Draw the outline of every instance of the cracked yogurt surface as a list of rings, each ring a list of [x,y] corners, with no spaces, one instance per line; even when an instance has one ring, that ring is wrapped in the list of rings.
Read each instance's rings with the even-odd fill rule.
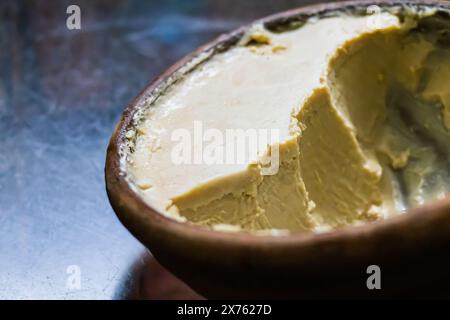
[[[127,133],[130,146],[126,166],[132,182],[145,201],[163,214],[172,218],[222,231],[249,231],[259,234],[280,234],[299,231],[320,231],[387,218],[404,212],[408,209],[444,197],[450,189],[450,37],[450,21],[446,14],[430,11],[418,13],[412,9],[381,13],[374,22],[373,17],[339,13],[329,17],[311,18],[298,29],[281,32],[273,32],[256,23],[235,46],[222,53],[215,54],[175,83],[145,110],[135,128]],[[266,145],[265,155],[277,155],[278,169],[275,174],[265,175],[263,156],[254,146],[248,145],[248,160],[238,163],[212,162],[199,155],[224,150],[228,156],[226,133],[229,129],[246,133],[250,130],[276,130],[277,137]],[[180,132],[185,134],[183,143],[190,145],[191,163],[175,163],[180,146]]]

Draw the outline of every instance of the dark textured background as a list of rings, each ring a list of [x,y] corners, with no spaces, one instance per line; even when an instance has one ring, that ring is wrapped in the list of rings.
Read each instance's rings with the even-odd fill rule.
[[[109,205],[105,191],[103,171],[106,147],[115,123],[128,102],[142,90],[145,84],[177,60],[197,47],[219,35],[257,18],[315,1],[261,0],[228,0],[114,1],[100,0],[78,1],[1,1],[0,6],[0,299],[18,298],[117,299],[128,297],[134,285],[135,271],[147,266],[144,262],[150,259],[145,250],[118,221]],[[67,30],[66,25],[66,9],[69,4],[77,4],[82,8],[81,30]],[[66,285],[68,275],[66,270],[72,264],[81,268],[81,290],[69,290]],[[153,278],[146,277],[147,291],[157,287],[177,297],[183,297],[165,285],[164,278],[158,271]]]

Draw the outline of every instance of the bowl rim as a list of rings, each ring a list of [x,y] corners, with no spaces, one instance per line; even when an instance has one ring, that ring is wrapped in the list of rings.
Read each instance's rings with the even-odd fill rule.
[[[320,243],[325,244],[337,241],[346,241],[357,238],[368,238],[395,233],[404,233],[414,229],[409,227],[433,226],[449,218],[450,206],[450,195],[445,198],[410,210],[405,214],[378,221],[355,226],[349,226],[321,233],[312,232],[296,233],[281,236],[263,235],[257,235],[246,232],[226,232],[216,231],[184,222],[180,222],[165,216],[149,204],[136,192],[132,188],[126,178],[126,173],[121,170],[121,149],[125,142],[127,129],[132,127],[134,117],[139,105],[156,90],[167,82],[171,76],[196,58],[208,51],[214,50],[213,54],[233,46],[248,29],[256,23],[276,23],[293,19],[304,19],[340,10],[354,10],[366,8],[370,5],[378,5],[382,7],[408,6],[423,7],[431,7],[446,10],[450,10],[450,2],[439,0],[413,0],[409,1],[369,0],[357,1],[353,0],[317,4],[299,7],[258,19],[233,31],[222,35],[195,50],[178,61],[147,85],[144,89],[127,107],[116,125],[109,143],[107,151],[105,170],[106,189],[111,204],[118,217],[127,228],[140,239],[143,227],[139,227],[140,231],[136,232],[136,222],[145,221],[145,225],[152,227],[152,232],[160,232],[169,236],[178,237],[201,242],[213,241],[229,247],[266,248],[284,247],[288,246],[301,247],[306,247],[313,243]],[[130,228],[130,223],[134,223],[134,227]]]

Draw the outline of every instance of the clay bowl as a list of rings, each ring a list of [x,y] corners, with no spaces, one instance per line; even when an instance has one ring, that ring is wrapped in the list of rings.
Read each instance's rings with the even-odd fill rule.
[[[243,233],[220,233],[177,222],[167,218],[145,203],[129,186],[126,173],[121,166],[121,151],[124,144],[126,130],[133,126],[133,117],[145,99],[153,99],[164,88],[171,85],[173,79],[186,71],[186,67],[204,52],[217,53],[233,46],[248,27],[244,27],[222,36],[182,59],[149,85],[126,109],[112,136],[108,149],[106,164],[106,187],[111,204],[122,223],[146,246],[161,264],[203,296],[210,298],[265,298],[344,297],[447,296],[450,288],[450,198],[415,209],[406,214],[386,220],[357,227],[350,227],[322,234],[295,234],[283,237],[255,236]],[[324,15],[337,9],[365,11],[368,5],[390,6],[405,2],[419,6],[432,6],[447,9],[450,5],[448,1],[379,1],[359,2],[354,1],[315,5],[292,10],[261,19],[270,29],[283,28],[294,22],[300,23],[312,15]],[[366,269],[371,265],[378,265],[381,271],[381,290],[368,290],[366,283],[369,276]]]

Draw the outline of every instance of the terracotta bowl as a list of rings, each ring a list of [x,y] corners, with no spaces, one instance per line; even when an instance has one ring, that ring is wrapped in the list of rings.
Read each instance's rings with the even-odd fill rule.
[[[129,186],[126,172],[121,168],[122,147],[124,143],[126,130],[133,126],[133,117],[145,100],[152,99],[172,83],[174,78],[187,71],[184,67],[205,52],[217,53],[226,50],[235,44],[248,27],[244,27],[218,38],[178,62],[150,84],[126,109],[112,136],[107,152],[106,169],[106,187],[111,204],[122,223],[146,246],[161,264],[203,296],[210,298],[270,298],[334,297],[450,296],[450,198],[415,209],[406,214],[382,221],[357,227],[350,227],[322,234],[295,234],[283,237],[255,236],[243,233],[226,233],[216,232],[177,222],[165,217],[143,201]],[[355,1],[314,5],[292,10],[261,19],[269,29],[285,28],[292,23],[300,23],[312,15],[324,15],[337,9],[364,12],[369,4],[376,4],[383,7],[407,3],[418,6],[431,6],[446,9],[450,8],[449,1]],[[366,283],[369,276],[366,269],[371,265],[378,265],[381,271],[381,290],[368,290]]]

